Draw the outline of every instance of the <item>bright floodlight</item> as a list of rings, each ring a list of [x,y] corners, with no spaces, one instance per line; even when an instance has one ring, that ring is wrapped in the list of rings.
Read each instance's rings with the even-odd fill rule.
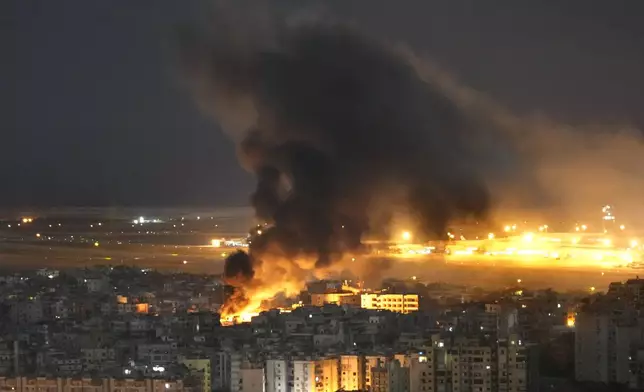
[[[404,231],[402,234],[402,239],[406,241],[410,240],[411,238],[411,233],[408,231]]]
[[[215,239],[211,240],[211,243],[213,247],[220,247],[221,245],[221,241],[218,239]]]

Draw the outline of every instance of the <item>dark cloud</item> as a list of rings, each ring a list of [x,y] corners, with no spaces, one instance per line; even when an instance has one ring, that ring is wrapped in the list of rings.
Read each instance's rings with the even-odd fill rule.
[[[410,212],[418,239],[443,238],[448,222],[469,217],[485,219],[491,205],[484,172],[496,159],[499,146],[479,144],[482,127],[463,110],[438,83],[424,78],[407,55],[390,45],[367,37],[351,26],[307,20],[277,22],[261,33],[247,26],[232,28],[230,23],[214,21],[212,34],[184,34],[183,44],[186,74],[197,92],[201,106],[214,115],[239,142],[240,161],[257,176],[257,188],[251,198],[258,217],[271,225],[250,245],[251,264],[260,263],[267,253],[277,252],[286,257],[314,256],[318,267],[326,267],[345,252],[359,249],[362,236],[371,231],[372,211],[377,210],[390,217],[400,208]],[[227,262],[237,263],[237,255]]]

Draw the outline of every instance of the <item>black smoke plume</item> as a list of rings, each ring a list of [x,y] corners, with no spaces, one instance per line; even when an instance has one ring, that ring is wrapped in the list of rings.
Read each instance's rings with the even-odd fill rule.
[[[484,220],[491,205],[483,172],[493,153],[482,152],[477,143],[481,136],[475,125],[438,85],[423,79],[405,55],[389,45],[373,40],[346,26],[313,22],[294,24],[277,23],[264,34],[241,33],[229,24],[218,23],[213,34],[185,34],[183,47],[186,72],[201,103],[239,143],[240,160],[257,178],[257,187],[251,199],[258,218],[270,224],[252,242],[249,253],[234,253],[226,261],[225,274],[241,284],[251,281],[259,263],[274,256],[289,260],[299,257],[314,257],[318,268],[327,266],[347,252],[360,249],[362,235],[378,230],[371,212],[377,210],[390,217],[399,207],[408,211],[417,223],[414,233],[417,239],[443,238],[449,221],[471,217]]]

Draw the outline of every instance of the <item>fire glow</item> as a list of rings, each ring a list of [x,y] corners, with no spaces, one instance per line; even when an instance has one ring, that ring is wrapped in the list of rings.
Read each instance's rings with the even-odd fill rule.
[[[487,240],[465,241],[453,241],[448,248],[449,257],[458,258],[464,256],[479,256],[483,257],[498,256],[512,257],[513,260],[528,262],[535,266],[559,267],[574,266],[578,267],[615,268],[622,266],[627,266],[635,261],[641,261],[641,250],[638,239],[613,238],[598,234],[589,234],[581,239],[577,233],[558,233],[548,234],[543,232],[538,235],[528,231],[522,235],[509,236],[504,238],[492,238]],[[554,265],[552,261],[558,261]]]

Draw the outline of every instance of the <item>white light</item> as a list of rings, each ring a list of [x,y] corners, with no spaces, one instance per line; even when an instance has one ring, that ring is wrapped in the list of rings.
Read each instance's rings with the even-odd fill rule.
[[[53,279],[54,277],[54,276],[50,274],[49,276],[48,274],[48,278],[50,279]]]
[[[487,370],[490,370],[491,367],[488,365],[486,367]]]
[[[165,388],[168,389],[170,388],[170,384],[169,383],[165,383]]]
[[[128,375],[131,374],[131,370],[129,369],[124,369],[124,374]]]
[[[187,264],[187,260],[183,260],[183,263],[184,265]]]

